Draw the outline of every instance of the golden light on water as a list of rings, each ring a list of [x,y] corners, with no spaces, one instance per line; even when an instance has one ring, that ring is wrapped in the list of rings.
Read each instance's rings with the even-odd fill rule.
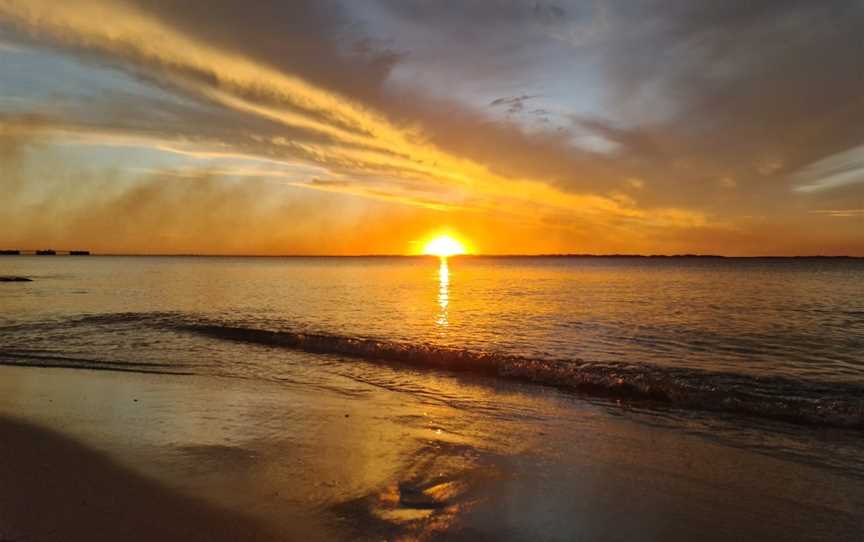
[[[439,307],[439,312],[436,324],[441,328],[449,327],[450,283],[450,272],[447,257],[469,253],[468,243],[449,234],[440,233],[431,237],[423,244],[421,253],[425,255],[439,256],[440,264],[438,272],[438,292],[437,299]]]
[[[438,302],[440,309],[438,318],[436,322],[440,327],[447,327],[449,324],[448,313],[450,276],[448,264],[446,257],[441,257],[439,271],[439,279]]]
[[[432,255],[442,257],[446,257],[468,253],[463,242],[449,235],[444,235],[439,235],[431,239],[424,245],[422,253],[426,255]]]

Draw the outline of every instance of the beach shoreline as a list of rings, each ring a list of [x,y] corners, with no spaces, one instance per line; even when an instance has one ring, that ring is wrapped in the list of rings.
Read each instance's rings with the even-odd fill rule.
[[[673,430],[641,424],[555,391],[502,384],[492,395],[497,402],[551,411],[548,420],[525,419],[527,410],[506,422],[478,413],[374,388],[324,388],[305,383],[261,383],[236,379],[0,366],[0,534],[8,540],[427,540],[440,538],[458,540],[692,540],[769,540],[852,540],[862,525],[863,492],[860,482],[823,469],[714,443]],[[486,384],[444,375],[424,374],[428,387],[443,386],[459,395],[493,393]]]

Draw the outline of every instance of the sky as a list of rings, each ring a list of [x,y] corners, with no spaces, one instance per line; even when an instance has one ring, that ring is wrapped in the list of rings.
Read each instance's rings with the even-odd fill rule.
[[[0,0],[0,248],[86,249],[106,253],[297,254],[408,254],[418,252],[431,235],[446,232],[465,240],[475,253],[605,253],[763,255],[864,255],[864,3],[857,1],[558,0],[257,0]]]

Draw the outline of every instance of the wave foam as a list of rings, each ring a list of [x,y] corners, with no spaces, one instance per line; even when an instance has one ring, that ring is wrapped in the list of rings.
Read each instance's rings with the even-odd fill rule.
[[[550,360],[427,345],[325,334],[278,331],[208,323],[172,325],[178,329],[218,339],[293,349],[311,353],[337,355],[376,361],[398,362],[415,366],[481,374],[509,378],[599,395],[661,402],[684,408],[749,415],[806,424],[864,429],[864,386],[820,383],[777,377],[765,377],[628,363],[617,364],[595,363],[573,360]]]

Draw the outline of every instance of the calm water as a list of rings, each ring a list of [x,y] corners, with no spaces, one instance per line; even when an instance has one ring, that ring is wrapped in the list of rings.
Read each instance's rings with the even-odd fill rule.
[[[4,284],[0,294],[3,350],[34,349],[44,353],[78,354],[97,359],[113,359],[103,348],[106,341],[128,361],[148,335],[119,338],[91,319],[62,331],[63,339],[50,333],[50,325],[91,316],[176,314],[188,318],[263,329],[317,332],[558,359],[651,364],[753,374],[797,377],[824,381],[864,383],[864,261],[745,260],[544,259],[540,258],[499,259],[461,258],[442,265],[432,258],[271,258],[13,257],[0,260],[0,273],[33,277],[32,284]],[[47,324],[34,335],[18,325]]]
[[[0,273],[35,278],[33,284],[6,284],[0,292],[0,323],[6,326],[25,323],[68,321],[81,317],[125,313],[174,313],[244,326],[359,336],[531,356],[611,362],[647,362],[660,365],[864,383],[864,261],[568,259],[458,259],[442,265],[430,258],[268,258],[14,257],[0,260]],[[66,345],[46,336],[42,348],[105,357],[99,348],[87,350],[82,341]],[[18,341],[37,337],[5,333],[3,347],[26,346]],[[105,328],[89,326],[81,335],[99,343]]]

